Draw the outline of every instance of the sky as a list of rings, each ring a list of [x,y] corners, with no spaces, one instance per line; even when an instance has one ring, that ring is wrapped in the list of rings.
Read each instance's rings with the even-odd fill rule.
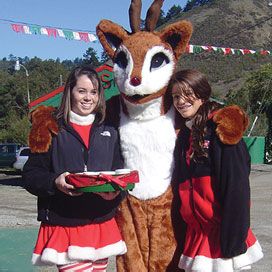
[[[99,58],[103,49],[98,41],[94,42],[88,42],[73,40],[69,40],[59,37],[49,37],[45,35],[29,35],[21,33],[17,33],[12,30],[11,23],[6,21],[7,20],[28,25],[34,25],[49,26],[60,29],[72,29],[76,31],[88,31],[95,34],[96,25],[103,19],[108,19],[122,26],[130,32],[128,12],[130,0],[35,0],[0,0],[0,59],[7,57],[11,54],[17,57],[25,58],[25,56],[32,58],[36,56],[44,60],[47,59],[73,60],[76,58],[82,58],[88,47],[92,47],[97,51]],[[163,9],[165,13],[174,5],[185,6],[187,0],[164,0]],[[148,8],[151,4],[153,0],[142,0],[142,13],[141,18],[144,19]]]

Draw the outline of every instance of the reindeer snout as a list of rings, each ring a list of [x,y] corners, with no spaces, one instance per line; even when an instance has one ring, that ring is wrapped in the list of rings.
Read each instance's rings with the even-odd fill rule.
[[[140,85],[141,83],[141,79],[137,77],[133,77],[132,79],[131,77],[130,83],[131,85],[136,86]]]

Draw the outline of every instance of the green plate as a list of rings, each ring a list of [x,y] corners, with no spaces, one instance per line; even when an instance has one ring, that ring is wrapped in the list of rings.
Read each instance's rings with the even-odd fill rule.
[[[81,192],[113,192],[118,190],[122,191],[127,190],[132,190],[134,188],[135,184],[133,183],[128,184],[126,187],[127,188],[124,188],[113,183],[106,183],[106,184],[95,186],[91,186],[79,188],[77,190]]]

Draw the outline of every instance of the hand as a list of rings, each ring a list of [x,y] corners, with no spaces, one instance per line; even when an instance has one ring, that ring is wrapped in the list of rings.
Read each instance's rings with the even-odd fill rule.
[[[67,183],[65,177],[71,173],[68,172],[64,172],[55,179],[55,182],[57,189],[66,194],[70,196],[78,196],[84,194],[81,192],[77,192],[75,191],[75,187],[72,185]]]
[[[120,193],[120,191],[115,191],[117,192],[98,192],[94,193],[102,197],[103,199],[108,200],[112,200],[117,197]]]

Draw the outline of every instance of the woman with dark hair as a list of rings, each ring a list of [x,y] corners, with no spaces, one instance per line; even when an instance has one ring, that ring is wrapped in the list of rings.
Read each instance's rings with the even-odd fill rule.
[[[72,71],[67,80],[64,90],[61,104],[56,114],[59,128],[52,129],[49,125],[52,114],[45,113],[39,108],[32,113],[32,128],[29,139],[31,151],[31,155],[24,168],[23,175],[25,187],[28,191],[38,197],[38,219],[41,223],[37,241],[33,254],[32,261],[34,265],[57,265],[59,271],[106,271],[108,257],[126,253],[126,246],[122,239],[114,217],[116,209],[124,196],[124,192],[82,193],[78,192],[73,186],[67,182],[66,177],[70,173],[78,173],[94,171],[104,171],[122,168],[123,162],[120,153],[118,132],[112,127],[107,126],[103,123],[105,115],[105,102],[98,74],[90,67],[77,67]],[[40,144],[46,137],[46,133],[39,128],[46,124],[51,132],[55,132],[45,150],[41,149]],[[36,130],[34,124],[39,124]]]
[[[246,146],[243,140],[226,145],[220,136],[216,118],[220,115],[221,105],[211,101],[211,88],[205,76],[196,70],[185,70],[177,72],[172,78],[169,87],[172,93],[174,107],[186,123],[178,137],[177,148],[176,169],[179,195],[181,203],[180,208],[180,213],[187,226],[183,252],[180,258],[179,267],[185,271],[204,272],[229,272],[247,269],[255,262],[262,258],[263,254],[260,246],[250,228],[250,189],[249,185],[250,159]],[[234,137],[235,131],[230,137]]]

